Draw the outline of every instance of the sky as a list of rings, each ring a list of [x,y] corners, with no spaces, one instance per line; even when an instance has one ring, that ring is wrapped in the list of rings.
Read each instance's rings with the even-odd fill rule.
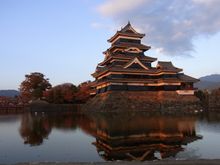
[[[18,89],[20,84],[25,78],[25,74],[29,74],[33,72],[41,72],[48,78],[53,86],[67,82],[72,83],[77,85],[84,81],[93,80],[91,73],[93,73],[98,63],[104,59],[103,51],[111,46],[107,41],[118,30],[130,21],[133,27],[138,31],[147,34],[142,43],[152,46],[152,49],[146,52],[146,55],[158,58],[161,61],[172,61],[175,66],[183,69],[186,74],[197,78],[207,75],[220,73],[220,12],[219,8],[220,4],[220,0],[165,0],[77,0],[0,0],[0,89]]]

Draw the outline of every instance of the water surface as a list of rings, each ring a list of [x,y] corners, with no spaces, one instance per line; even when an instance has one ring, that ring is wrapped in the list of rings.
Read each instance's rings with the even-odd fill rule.
[[[142,161],[146,160],[167,159],[215,159],[220,158],[220,149],[219,145],[220,133],[220,115],[216,114],[211,114],[200,116],[168,116],[154,115],[146,113],[101,114],[85,115],[66,112],[60,113],[27,113],[20,115],[0,115],[0,163],[37,162],[53,161],[54,162],[84,162],[125,160],[129,161],[134,160],[138,160]]]

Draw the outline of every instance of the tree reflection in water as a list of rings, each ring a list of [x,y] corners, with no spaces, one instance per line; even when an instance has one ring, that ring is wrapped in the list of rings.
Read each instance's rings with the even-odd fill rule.
[[[49,123],[48,118],[41,116],[35,116],[29,113],[28,114],[24,114],[22,117],[20,130],[20,134],[24,140],[25,145],[26,144],[30,144],[32,146],[39,145],[43,143],[43,139],[47,138],[51,131],[51,127]]]
[[[125,113],[121,114],[107,113],[109,114],[103,113],[88,114],[62,113],[39,114],[35,115],[30,113],[23,115],[20,129],[20,133],[23,139],[25,144],[29,144],[32,146],[43,144],[44,139],[47,139],[53,128],[64,130],[74,130],[79,128],[96,139],[93,143],[96,146],[98,154],[105,160],[137,160],[141,161],[148,160],[161,159],[169,157],[174,157],[179,152],[184,150],[184,145],[202,138],[196,134],[195,126],[196,118],[183,116],[184,117],[166,116],[157,116],[144,113]]]
[[[55,128],[65,130],[75,130],[77,126],[76,117],[71,114],[73,113],[37,113],[27,113],[22,116],[20,130],[20,134],[24,140],[25,145],[26,144],[30,144],[32,146],[41,145],[43,142],[45,138],[46,140],[51,132],[52,128]]]

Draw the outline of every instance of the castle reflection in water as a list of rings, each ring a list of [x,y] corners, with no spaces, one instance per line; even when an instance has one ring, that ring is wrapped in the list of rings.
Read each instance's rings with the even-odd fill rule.
[[[22,116],[21,126],[19,130],[25,144],[28,144],[32,146],[41,145],[55,127],[57,129],[74,130],[79,128],[96,139],[94,141],[91,145],[95,145],[98,153],[104,160],[139,160],[141,161],[167,158],[175,155],[179,152],[184,150],[184,146],[203,137],[197,135],[195,125],[196,119],[193,117],[179,117],[169,116],[171,117],[163,116],[153,116],[145,113],[111,114],[103,114],[101,113],[97,114],[83,115],[67,113],[58,114],[54,113],[46,114],[34,114],[28,113]]]

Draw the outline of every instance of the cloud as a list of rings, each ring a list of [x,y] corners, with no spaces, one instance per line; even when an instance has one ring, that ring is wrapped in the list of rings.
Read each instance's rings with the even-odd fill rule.
[[[220,4],[220,0],[165,0],[167,1],[159,0],[106,0],[104,3],[97,7],[98,12],[105,17],[113,19],[117,27],[125,25],[129,19],[133,25],[138,28],[141,32],[146,33],[145,42],[151,44],[156,50],[160,50],[163,54],[172,55],[189,55],[194,49],[193,41],[196,37],[205,36],[210,36],[220,32],[220,12],[219,8]]]
[[[106,16],[112,16],[125,12],[129,12],[127,11],[133,10],[137,7],[138,7],[144,3],[146,3],[146,0],[135,0],[135,3],[134,0],[108,0],[107,2],[99,6],[98,9],[100,12]]]

